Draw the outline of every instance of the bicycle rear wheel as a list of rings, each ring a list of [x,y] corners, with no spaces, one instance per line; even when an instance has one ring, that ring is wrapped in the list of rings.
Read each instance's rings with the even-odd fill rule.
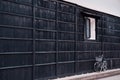
[[[103,71],[107,70],[107,62],[106,61],[102,63],[104,64],[103,68]]]

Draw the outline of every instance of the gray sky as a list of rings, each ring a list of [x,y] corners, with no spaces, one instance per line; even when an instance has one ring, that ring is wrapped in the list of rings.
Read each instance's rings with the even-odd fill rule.
[[[107,13],[118,16],[120,17],[120,0],[64,0],[67,1],[72,2],[85,7],[99,11]]]

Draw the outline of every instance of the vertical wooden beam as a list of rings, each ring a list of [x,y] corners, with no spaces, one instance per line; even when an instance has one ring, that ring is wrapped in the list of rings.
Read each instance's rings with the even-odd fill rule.
[[[32,0],[32,15],[33,23],[32,21],[33,31],[33,35],[32,33],[33,37],[33,47],[32,45],[33,49],[33,55],[32,59],[33,57],[33,62],[32,75],[32,80],[36,79],[35,78],[35,0]]]

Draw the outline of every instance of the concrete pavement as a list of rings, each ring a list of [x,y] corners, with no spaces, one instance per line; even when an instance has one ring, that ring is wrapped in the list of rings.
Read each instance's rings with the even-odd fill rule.
[[[120,75],[117,75],[109,77],[98,79],[99,80],[120,80]]]
[[[109,70],[101,72],[96,72],[84,74],[81,75],[69,76],[63,78],[53,79],[54,80],[120,80],[120,69],[112,69],[114,70]]]

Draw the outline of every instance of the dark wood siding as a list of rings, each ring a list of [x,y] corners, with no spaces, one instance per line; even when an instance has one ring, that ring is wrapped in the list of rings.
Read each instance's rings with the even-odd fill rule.
[[[76,74],[89,72],[94,71],[93,69],[93,65],[95,61],[95,56],[97,56],[101,54],[104,54],[106,59],[107,59],[109,65],[109,69],[118,68],[120,68],[120,17],[118,17],[104,13],[85,8],[74,4],[63,1],[51,0],[0,0],[0,80],[45,80],[45,79]],[[97,20],[96,33],[96,37],[97,39],[93,41],[89,41],[84,39],[85,35],[84,25],[84,14],[82,13],[90,13],[90,15],[98,18],[99,17]]]

